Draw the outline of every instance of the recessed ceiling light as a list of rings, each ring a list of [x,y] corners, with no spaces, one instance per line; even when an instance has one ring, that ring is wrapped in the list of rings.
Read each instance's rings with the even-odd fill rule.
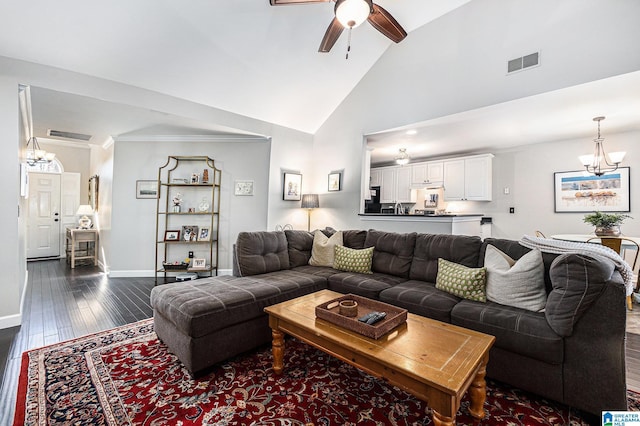
[[[413,135],[417,134],[417,130],[413,129],[409,130],[407,130],[406,133],[408,135]]]

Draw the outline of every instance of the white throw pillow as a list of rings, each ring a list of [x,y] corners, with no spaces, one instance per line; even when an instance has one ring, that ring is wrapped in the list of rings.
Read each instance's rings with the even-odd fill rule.
[[[543,311],[545,307],[547,298],[544,279],[544,267],[541,250],[537,249],[532,250],[516,261],[492,245],[487,245],[484,262],[487,272],[486,296],[489,301],[537,312]]]
[[[333,267],[335,254],[335,245],[343,245],[343,235],[342,231],[338,231],[329,238],[320,230],[315,230],[311,257],[308,263],[313,266],[324,266]]]

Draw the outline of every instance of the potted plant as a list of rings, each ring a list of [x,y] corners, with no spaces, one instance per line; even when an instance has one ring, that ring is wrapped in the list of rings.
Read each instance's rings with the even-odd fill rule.
[[[585,215],[583,222],[595,225],[595,236],[612,236],[616,237],[620,235],[620,226],[624,220],[632,217],[626,214],[614,213],[604,213],[598,211]]]

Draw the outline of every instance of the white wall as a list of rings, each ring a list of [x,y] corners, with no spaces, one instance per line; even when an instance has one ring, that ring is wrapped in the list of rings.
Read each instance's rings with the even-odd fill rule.
[[[153,275],[155,260],[156,199],[136,199],[136,180],[157,180],[158,168],[166,164],[169,155],[180,156],[206,155],[214,159],[216,167],[222,170],[222,179],[220,205],[219,248],[219,269],[231,269],[232,246],[239,232],[245,230],[265,230],[267,225],[267,209],[269,189],[269,162],[270,141],[247,142],[235,141],[195,142],[115,142],[114,169],[113,174],[112,227],[110,231],[110,248],[107,260],[112,276],[146,276]],[[233,185],[234,180],[254,180],[254,196],[234,196]],[[184,208],[198,206],[184,204]]]
[[[100,146],[92,146],[90,153],[90,169],[89,176],[97,175],[99,177],[98,190],[98,212],[94,216],[94,222],[99,230],[99,261],[103,270],[108,273],[110,264],[106,260],[110,258],[111,248],[112,205],[113,162],[114,146],[112,143],[107,149]]]
[[[362,135],[410,124],[634,71],[640,70],[640,56],[632,40],[640,39],[640,28],[634,20],[640,13],[640,2],[628,0],[610,2],[590,1],[537,2],[486,0],[472,2],[411,33],[402,43],[391,47],[315,134],[313,156],[319,183],[331,169],[345,168],[344,191],[323,194],[317,221],[339,228],[366,228],[366,224],[358,218],[363,150]],[[534,175],[539,179],[531,181],[521,170],[531,170],[529,152],[505,154],[496,157],[494,165],[494,193],[498,193],[504,181],[513,181],[515,199],[504,199],[498,194],[495,201],[482,208],[489,214],[496,215],[496,235],[516,238],[522,234],[552,223],[572,224],[571,215],[556,215],[549,206],[541,207],[530,200],[539,191],[545,191],[539,183],[547,181],[552,192],[553,171],[579,170],[575,155],[592,152],[592,143],[588,140],[566,144],[566,152],[552,161],[544,161]],[[506,60],[534,51],[541,51],[541,67],[505,76]],[[505,217],[503,208],[512,201],[516,201],[517,214]],[[564,143],[550,142],[550,156],[565,149],[555,147]],[[541,198],[553,201],[553,197],[541,192]],[[537,215],[524,216],[533,207]],[[513,44],[505,46],[504,39],[515,40]],[[552,225],[544,228],[551,233],[557,228]],[[522,222],[536,218],[526,227]],[[607,110],[597,113],[607,116]],[[535,121],[535,110],[530,114]],[[628,158],[624,164],[632,164]]]
[[[19,234],[24,235],[23,231],[19,232],[19,225],[20,219],[18,213],[20,202],[19,187],[20,180],[19,161],[20,151],[18,105],[18,83],[14,78],[10,78],[0,75],[0,139],[3,153],[0,157],[0,179],[2,183],[0,217],[0,221],[3,225],[3,234],[0,240],[0,268],[3,278],[0,283],[0,329],[20,324],[20,296],[26,273],[26,254],[23,241],[19,241]]]

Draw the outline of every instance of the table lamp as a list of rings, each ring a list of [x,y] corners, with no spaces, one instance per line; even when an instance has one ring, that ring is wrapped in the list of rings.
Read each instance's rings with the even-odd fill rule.
[[[84,229],[88,229],[92,227],[92,220],[87,216],[93,216],[94,212],[93,208],[89,205],[80,205],[76,213],[77,216],[83,216],[79,220],[79,228]]]
[[[308,231],[310,231],[310,218],[311,210],[315,208],[319,208],[319,198],[318,194],[302,194],[301,208],[306,208],[308,211]]]

